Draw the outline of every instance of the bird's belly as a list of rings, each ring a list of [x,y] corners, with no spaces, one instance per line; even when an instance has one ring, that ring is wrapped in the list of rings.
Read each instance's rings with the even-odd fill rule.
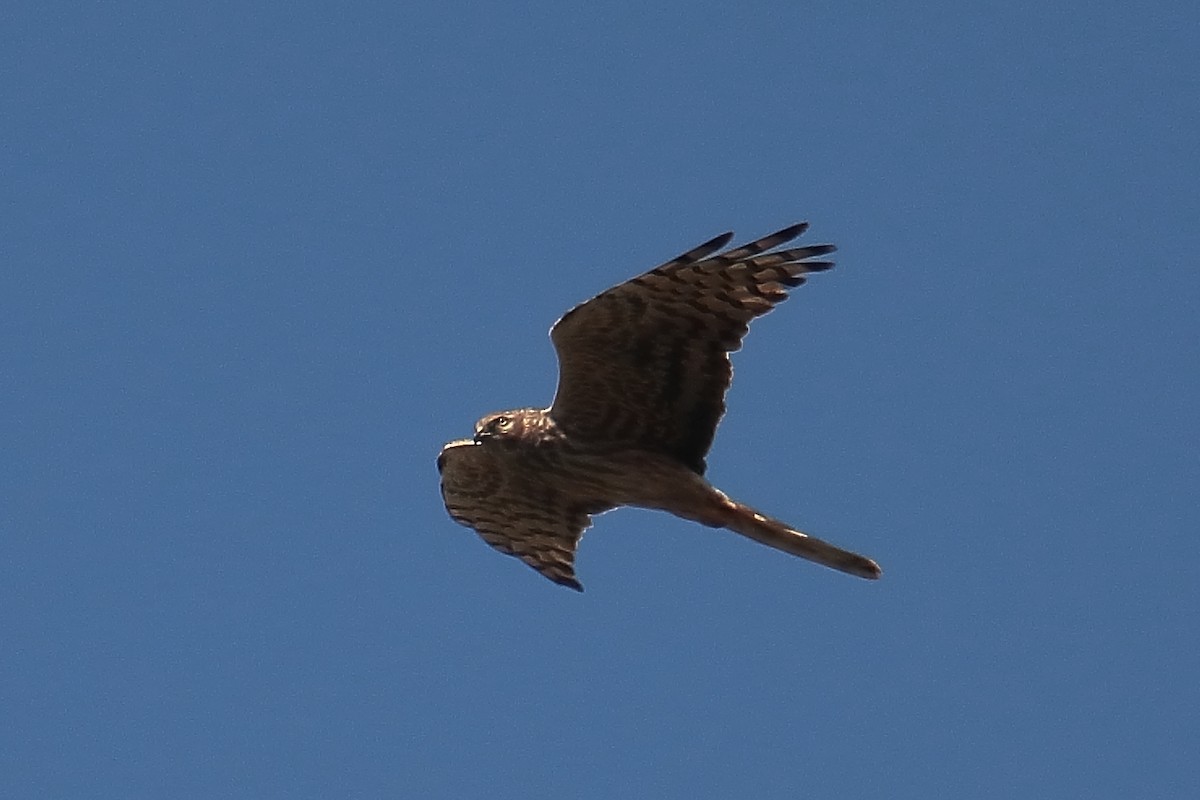
[[[599,504],[611,506],[626,505],[667,511],[712,525],[703,510],[725,498],[702,477],[678,461],[656,453],[634,450],[623,450],[600,453],[570,453],[563,459],[551,479],[574,492],[581,492]]]

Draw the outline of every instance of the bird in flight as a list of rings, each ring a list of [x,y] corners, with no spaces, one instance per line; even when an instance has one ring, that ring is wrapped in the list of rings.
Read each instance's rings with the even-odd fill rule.
[[[875,561],[818,539],[729,498],[705,479],[706,461],[733,377],[729,353],[738,350],[752,320],[772,310],[808,275],[834,266],[822,257],[836,249],[827,244],[775,249],[804,233],[808,223],[799,223],[722,253],[734,235],[727,232],[641,275],[609,289],[568,311],[550,330],[560,365],[557,391],[549,409],[526,408],[489,414],[476,422],[474,437],[446,443],[437,459],[444,502],[452,519],[475,530],[491,547],[519,559],[557,584],[583,591],[573,569],[577,545],[592,516],[623,505],[661,510],[712,527],[723,527],[771,547],[862,578],[877,579],[882,572]]]

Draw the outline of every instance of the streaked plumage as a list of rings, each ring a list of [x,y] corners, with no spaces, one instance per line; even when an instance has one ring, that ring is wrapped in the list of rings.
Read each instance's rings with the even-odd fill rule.
[[[836,249],[831,245],[772,250],[800,235],[808,226],[803,222],[721,254],[733,235],[727,233],[600,294],[568,312],[553,327],[550,335],[559,356],[560,376],[555,399],[548,410],[521,409],[488,415],[477,423],[474,438],[447,443],[438,458],[444,501],[453,519],[476,530],[490,546],[517,557],[557,583],[581,590],[574,572],[574,553],[591,516],[624,504],[662,510],[714,527],[725,527],[770,546],[861,577],[876,578],[881,573],[874,561],[816,539],[726,497],[704,479],[705,459],[724,409],[732,374],[728,353],[739,349],[750,322],[787,298],[787,289],[804,283],[806,273],[827,270],[833,263],[817,259]]]

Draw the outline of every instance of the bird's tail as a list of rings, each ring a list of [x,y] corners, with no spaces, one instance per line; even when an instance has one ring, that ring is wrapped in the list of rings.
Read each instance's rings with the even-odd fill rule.
[[[866,557],[837,547],[829,543],[792,528],[780,521],[766,516],[747,506],[728,499],[723,521],[724,527],[773,548],[849,574],[868,579],[878,579],[882,571],[876,562]]]

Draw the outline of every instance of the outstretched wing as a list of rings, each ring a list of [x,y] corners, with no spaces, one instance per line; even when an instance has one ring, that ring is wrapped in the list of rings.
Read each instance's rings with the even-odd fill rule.
[[[833,262],[813,259],[836,250],[827,244],[767,252],[803,233],[808,223],[799,223],[737,248],[714,255],[733,238],[726,233],[642,275],[615,286],[567,312],[550,332],[559,358],[559,383],[550,413],[559,426],[576,441],[600,442],[669,453],[702,475],[718,422],[725,411],[725,396],[733,375],[728,353],[738,349],[751,321],[787,298],[787,289],[804,283],[804,274],[829,269]]]
[[[531,482],[504,460],[496,458],[491,449],[467,439],[446,444],[439,455],[437,462],[445,506],[454,520],[475,530],[485,542],[501,552],[518,558],[554,582],[582,592],[582,586],[576,578],[573,565],[576,548],[583,532],[592,523],[587,510],[572,506],[568,498],[549,487]],[[591,509],[596,513],[605,509]]]

